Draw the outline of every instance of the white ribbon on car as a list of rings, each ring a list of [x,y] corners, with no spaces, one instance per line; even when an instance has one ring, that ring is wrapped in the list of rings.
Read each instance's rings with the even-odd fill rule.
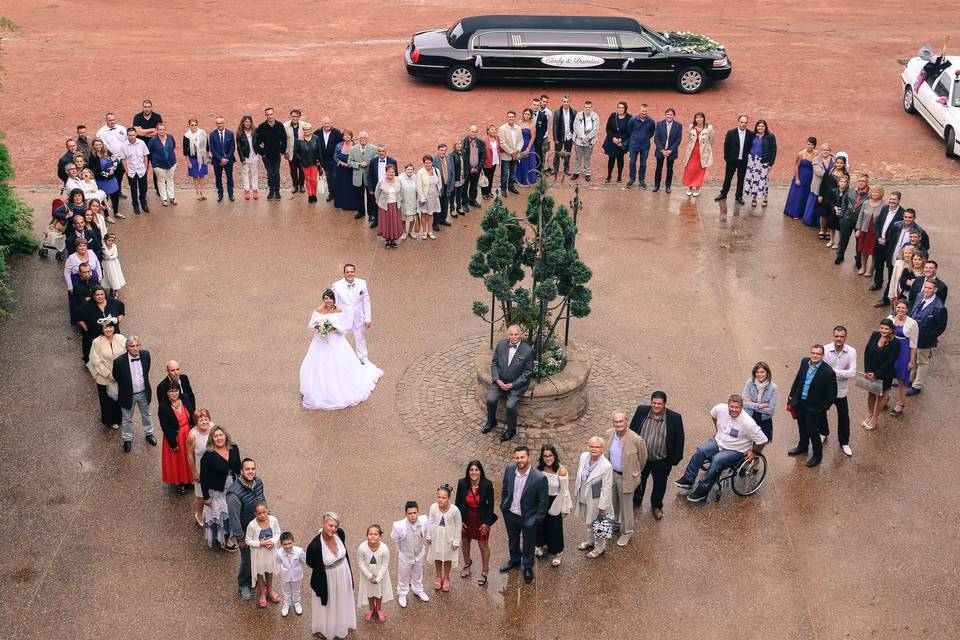
[[[481,55],[476,55],[475,58],[475,67],[479,69],[482,68],[482,59]]]
[[[635,62],[635,58],[628,58],[623,64],[621,69],[626,70],[629,66]]]

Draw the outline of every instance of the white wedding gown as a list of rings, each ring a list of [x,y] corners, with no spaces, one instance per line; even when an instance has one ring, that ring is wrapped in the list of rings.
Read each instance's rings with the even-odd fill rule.
[[[304,408],[330,410],[341,409],[358,404],[368,399],[383,372],[369,361],[363,365],[345,337],[345,333],[349,328],[342,312],[324,314],[314,311],[307,327],[314,330],[327,319],[335,328],[325,339],[318,334],[314,336],[302,363],[300,371],[300,387]]]

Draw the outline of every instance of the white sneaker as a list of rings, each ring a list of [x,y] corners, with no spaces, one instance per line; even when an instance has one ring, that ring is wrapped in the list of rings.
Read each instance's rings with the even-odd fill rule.
[[[687,188],[686,191],[686,195],[688,196],[692,196],[693,192],[694,191],[690,188]]]
[[[700,190],[698,189],[694,189],[692,194],[694,197],[698,197],[700,194]]]
[[[841,449],[844,454],[849,457],[852,457],[852,450],[850,446],[848,445],[841,445]]]
[[[429,596],[424,592],[422,591],[415,594],[421,601],[425,602],[429,602],[430,600]]]
[[[617,542],[617,545],[622,547],[627,546],[631,538],[632,534],[623,533],[619,538]]]
[[[290,607],[289,605],[285,603],[282,607],[281,612],[281,616],[286,617],[288,615]]]
[[[405,594],[400,594],[398,597],[398,603],[401,608],[406,608],[407,604],[407,595]]]
[[[301,603],[297,602],[298,603],[294,603],[294,610],[297,615],[302,615],[303,611],[303,609]]]

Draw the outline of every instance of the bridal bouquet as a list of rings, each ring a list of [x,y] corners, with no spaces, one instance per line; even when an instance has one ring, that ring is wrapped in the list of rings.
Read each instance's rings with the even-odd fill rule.
[[[328,320],[324,320],[315,327],[317,334],[326,341],[329,335],[335,328],[333,324]]]

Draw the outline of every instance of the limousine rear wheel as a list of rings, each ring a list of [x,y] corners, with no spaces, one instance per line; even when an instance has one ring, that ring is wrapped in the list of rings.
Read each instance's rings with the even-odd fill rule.
[[[457,91],[467,91],[473,88],[477,81],[477,71],[472,65],[466,64],[457,64],[452,66],[448,69],[446,77],[448,87]]]
[[[706,78],[703,70],[698,67],[693,66],[682,69],[677,76],[677,88],[680,92],[688,94],[694,94],[701,90],[706,82]]]

